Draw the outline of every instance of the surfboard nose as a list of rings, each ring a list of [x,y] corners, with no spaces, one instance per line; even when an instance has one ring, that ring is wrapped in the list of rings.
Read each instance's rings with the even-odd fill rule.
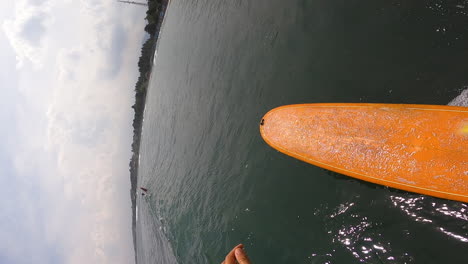
[[[271,144],[271,138],[273,138],[272,132],[279,131],[279,127],[277,125],[275,130],[276,131],[271,131],[271,126],[272,122],[270,122],[274,119],[277,108],[274,108],[265,114],[261,119],[259,123],[259,125],[260,133],[264,141],[272,147],[274,147],[275,146]]]
[[[259,126],[260,134],[265,141],[266,141],[264,128],[265,124],[265,120],[266,116],[267,115],[263,116],[259,123]]]
[[[273,109],[268,112],[264,115],[260,121],[259,125],[260,129],[260,133],[265,142],[272,147],[278,150],[280,150],[283,144],[286,142],[285,139],[294,140],[295,138],[291,133],[301,129],[300,118],[291,110],[295,107],[287,106],[281,106]]]

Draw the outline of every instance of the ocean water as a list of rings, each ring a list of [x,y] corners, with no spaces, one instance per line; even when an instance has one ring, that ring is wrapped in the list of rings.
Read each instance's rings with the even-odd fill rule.
[[[254,263],[465,263],[468,258],[468,204],[404,192],[364,182],[324,170],[283,155],[265,144],[259,135],[258,122],[267,111],[280,105],[298,103],[343,102],[446,104],[466,104],[468,79],[468,5],[467,1],[295,0],[286,1],[274,0],[177,0],[169,5],[157,48],[146,107],[141,146],[138,185],[149,189],[151,196],[137,197],[137,263],[220,263],[228,251],[238,243],[243,243]]]

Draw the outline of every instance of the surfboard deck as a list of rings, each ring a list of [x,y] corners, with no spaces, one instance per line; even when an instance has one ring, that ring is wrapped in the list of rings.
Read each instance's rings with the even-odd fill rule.
[[[468,202],[468,108],[462,107],[431,105],[387,104],[346,104],[303,104],[282,106],[269,111],[263,118],[260,124],[260,131],[263,138],[270,146],[285,154],[320,167],[366,181],[408,191],[457,201]]]

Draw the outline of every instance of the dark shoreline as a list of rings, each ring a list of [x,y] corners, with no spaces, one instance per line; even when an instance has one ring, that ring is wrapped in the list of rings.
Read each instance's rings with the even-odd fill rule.
[[[146,19],[149,23],[145,26],[145,30],[150,36],[147,41],[143,44],[140,57],[138,64],[140,75],[135,86],[135,103],[132,107],[134,111],[133,129],[132,156],[129,163],[130,179],[131,186],[130,191],[130,196],[132,204],[132,231],[135,256],[135,263],[137,263],[136,234],[136,198],[138,175],[139,157],[141,134],[147,91],[152,70],[153,58],[162,24],[169,1],[170,0],[148,0],[148,7]]]

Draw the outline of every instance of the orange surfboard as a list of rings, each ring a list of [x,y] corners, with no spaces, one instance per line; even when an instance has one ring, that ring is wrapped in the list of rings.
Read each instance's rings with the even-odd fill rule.
[[[323,168],[370,182],[408,191],[457,201],[468,202],[468,108],[464,107],[429,105],[379,104],[299,104],[279,107],[268,112],[263,118],[260,125],[260,131],[263,138],[270,146],[285,154]]]

